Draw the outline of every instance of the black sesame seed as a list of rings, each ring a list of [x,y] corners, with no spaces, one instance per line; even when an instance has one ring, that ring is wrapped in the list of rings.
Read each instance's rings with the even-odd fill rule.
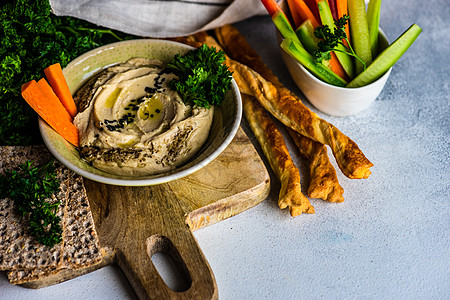
[[[150,87],[146,87],[145,90],[147,93],[151,94],[155,93],[156,89]]]

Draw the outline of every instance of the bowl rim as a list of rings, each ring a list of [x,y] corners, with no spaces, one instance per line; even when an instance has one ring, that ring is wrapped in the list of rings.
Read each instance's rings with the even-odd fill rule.
[[[393,67],[389,68],[385,73],[376,80],[366,85],[360,87],[350,88],[345,86],[341,87],[330,84],[320,79],[315,76],[300,63],[295,60],[295,58],[292,58],[293,62],[298,65],[303,72],[306,73],[307,77],[315,82],[315,83],[320,84],[327,88],[331,90],[333,89],[341,91],[347,91],[349,92],[354,91],[354,93],[359,93],[365,89],[370,89],[372,85],[376,84],[376,83],[384,78],[389,76],[391,72]],[[279,3],[281,8],[289,19],[290,13],[285,11],[288,9],[286,0],[281,0]],[[379,34],[385,39],[388,44],[389,40],[383,30],[379,26]],[[276,32],[279,43],[283,38],[279,30],[275,27]],[[285,51],[280,48],[281,51]]]
[[[319,84],[322,84],[330,89],[334,89],[344,91],[353,91],[359,93],[365,89],[370,89],[372,85],[375,85],[376,83],[384,78],[389,76],[391,72],[393,67],[389,68],[384,74],[374,81],[366,85],[359,87],[350,88],[345,86],[343,87],[333,85],[321,80],[315,76],[301,64],[299,62],[295,61],[295,63],[299,65],[299,66],[306,74],[309,78]],[[387,42],[388,40],[385,34],[382,30],[383,29],[379,28],[379,32],[383,37]]]
[[[195,164],[181,171],[167,174],[151,178],[147,178],[144,176],[138,176],[134,178],[130,176],[123,176],[127,179],[115,178],[121,175],[110,174],[115,177],[109,177],[89,172],[79,167],[68,160],[53,147],[52,141],[46,130],[53,130],[42,118],[38,117],[38,123],[40,132],[45,145],[52,155],[61,163],[76,173],[88,179],[99,182],[113,185],[126,186],[144,186],[155,185],[179,179],[195,172],[207,165],[223,152],[228,146],[234,138],[240,126],[243,109],[241,97],[238,86],[232,77],[230,92],[234,90],[236,106],[236,117],[234,121],[231,125],[231,129],[220,145],[211,153],[203,159]],[[153,39],[134,39],[132,40],[121,41],[101,46],[91,50],[81,55],[70,62],[63,70],[72,65],[78,63],[93,54],[98,53],[102,50],[110,48],[118,44],[123,44],[141,42],[158,42],[176,45],[186,47],[186,49],[194,49],[193,47],[177,42],[167,40]],[[78,151],[75,146],[63,139],[64,142],[76,151]],[[185,163],[179,167],[185,166]]]

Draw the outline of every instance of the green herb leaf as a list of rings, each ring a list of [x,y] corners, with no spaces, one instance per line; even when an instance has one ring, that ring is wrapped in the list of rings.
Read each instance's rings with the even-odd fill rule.
[[[168,66],[179,77],[169,83],[170,87],[180,93],[185,103],[192,103],[201,107],[219,106],[225,98],[225,94],[231,87],[232,74],[224,63],[226,59],[225,54],[222,50],[217,51],[214,47],[209,48],[205,44],[194,50],[190,51],[185,55],[176,55]]]
[[[35,166],[30,160],[21,165],[19,170],[12,170],[0,176],[0,192],[3,197],[8,197],[13,199],[17,212],[24,220],[28,220],[29,230],[30,234],[36,238],[38,242],[50,247],[62,241],[62,230],[60,223],[60,218],[56,215],[59,205],[59,201],[52,203],[48,200],[59,190],[60,183],[56,178],[56,174],[54,166],[54,159],[41,166]]]
[[[318,49],[315,50],[313,54],[314,58],[317,63],[320,63],[324,60],[330,60],[332,51],[337,51],[345,53],[354,57],[360,61],[365,65],[361,58],[357,56],[350,43],[346,34],[345,30],[345,26],[349,19],[349,15],[345,15],[334,22],[335,27],[332,32],[328,25],[324,25],[316,27],[314,33],[316,37],[320,40],[318,44]],[[342,45],[346,51],[342,51],[337,48],[338,45]],[[343,43],[343,39],[347,41],[348,46]]]
[[[57,16],[51,13],[51,8],[48,0],[16,0],[0,5],[0,145],[24,145],[40,143],[40,136],[37,125],[37,114],[25,103],[20,94],[22,84],[33,79],[37,80],[43,76],[43,70],[54,63],[59,62],[63,68],[72,60],[78,56],[96,47],[121,40],[133,38],[133,36],[99,27],[88,22],[75,18]]]

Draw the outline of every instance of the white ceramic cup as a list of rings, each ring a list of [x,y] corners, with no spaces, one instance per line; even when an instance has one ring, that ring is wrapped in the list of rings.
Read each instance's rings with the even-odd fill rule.
[[[357,88],[349,88],[333,86],[319,79],[312,74],[292,57],[280,48],[282,57],[291,76],[294,81],[313,106],[322,112],[334,116],[348,116],[360,112],[370,106],[375,100],[381,92],[391,72],[391,67],[384,75],[374,82],[365,86]],[[379,38],[381,47],[389,45],[387,39],[384,33],[380,30]],[[286,11],[286,5],[282,1],[281,5],[284,11]],[[278,41],[281,42],[282,38],[277,30]]]

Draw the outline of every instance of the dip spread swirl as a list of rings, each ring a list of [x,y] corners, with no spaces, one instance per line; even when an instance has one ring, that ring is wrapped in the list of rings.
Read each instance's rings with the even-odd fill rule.
[[[177,76],[169,72],[161,61],[142,58],[133,58],[123,63],[107,68],[91,79],[75,94],[74,99],[77,104],[79,113],[75,117],[74,122],[80,133],[80,153],[81,157],[98,169],[111,173],[121,175],[135,175],[140,176],[154,174],[169,171],[191,159],[207,139],[213,118],[214,112],[213,108],[204,108],[184,103],[178,92],[170,89],[169,82]]]

